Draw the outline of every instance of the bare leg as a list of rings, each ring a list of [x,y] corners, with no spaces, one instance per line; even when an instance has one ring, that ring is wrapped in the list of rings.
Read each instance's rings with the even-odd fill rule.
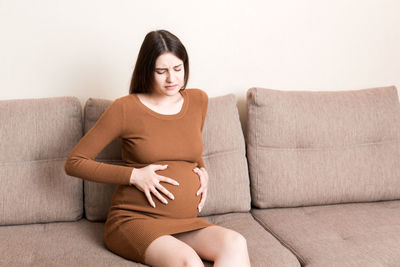
[[[163,235],[153,241],[148,247],[145,252],[145,263],[153,267],[164,266],[178,267],[182,266],[205,267],[202,261],[195,251],[189,246],[185,243],[181,241],[170,235]]]
[[[246,239],[240,234],[230,229],[219,226],[210,226],[205,228],[193,231],[171,235],[184,242],[193,248],[201,258],[214,261],[214,265],[219,267],[224,266],[250,266],[250,261],[248,252]]]

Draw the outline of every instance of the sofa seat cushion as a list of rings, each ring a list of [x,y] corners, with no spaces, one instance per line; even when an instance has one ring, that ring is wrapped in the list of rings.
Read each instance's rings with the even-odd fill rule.
[[[400,260],[400,201],[379,202],[329,205],[323,206],[315,206],[296,208],[264,209],[255,209],[251,211],[256,220],[272,233],[296,255],[304,266],[338,266],[342,267],[349,266],[399,266]]]
[[[204,218],[213,223],[233,230],[243,235],[246,239],[252,267],[273,267],[278,266],[283,267],[296,266],[300,266],[300,263],[295,256],[267,231],[257,222],[249,212],[242,213],[230,213],[219,215],[208,216]]]
[[[0,266],[125,266],[144,266],[144,265],[127,260],[109,251],[105,246],[103,240],[104,222],[93,222],[83,219],[76,222],[71,222],[9,226],[0,226],[0,256]],[[231,213],[206,217],[209,221],[234,230],[240,232],[247,240],[252,266],[300,266],[295,256],[283,246],[270,234],[262,228],[260,224],[256,222],[250,213]],[[212,262],[204,261],[205,266],[212,266]]]
[[[0,256],[0,266],[105,266],[144,266],[127,260],[111,252],[105,247],[103,240],[104,223],[89,222],[85,218],[75,222],[66,222],[43,224],[38,224],[7,226],[0,227]]]

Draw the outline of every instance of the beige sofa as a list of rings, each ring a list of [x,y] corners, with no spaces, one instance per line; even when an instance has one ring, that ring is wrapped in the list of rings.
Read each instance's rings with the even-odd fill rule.
[[[294,92],[252,88],[247,91],[248,114],[246,132],[242,131],[234,94],[210,98],[208,111],[203,133],[204,147],[203,158],[209,173],[209,195],[201,215],[211,222],[236,230],[246,237],[252,266],[400,266],[400,200],[400,114],[400,107],[395,86],[360,90],[329,92]],[[0,266],[143,266],[118,256],[107,250],[103,242],[104,223],[115,185],[100,184],[65,175],[64,160],[83,134],[89,130],[112,101],[88,98],[83,111],[76,97],[57,97],[55,98],[8,100],[0,101],[1,149],[0,166]],[[112,164],[121,164],[119,140],[114,140],[95,159]],[[212,266],[211,262],[205,262],[206,266]]]

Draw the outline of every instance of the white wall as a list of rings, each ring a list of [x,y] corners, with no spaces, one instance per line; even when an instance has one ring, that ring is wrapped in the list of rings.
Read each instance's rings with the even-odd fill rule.
[[[166,29],[177,35],[187,48],[191,63],[191,74],[188,86],[204,89],[210,97],[233,93],[237,96],[241,119],[245,121],[245,98],[247,89],[254,86],[285,90],[348,90],[393,85],[400,86],[400,0],[328,0],[198,1],[173,0],[163,1],[106,0],[0,0],[0,99],[35,98],[70,95],[77,96],[83,104],[89,97],[113,99],[127,94],[131,75],[139,48],[146,33],[156,29]]]

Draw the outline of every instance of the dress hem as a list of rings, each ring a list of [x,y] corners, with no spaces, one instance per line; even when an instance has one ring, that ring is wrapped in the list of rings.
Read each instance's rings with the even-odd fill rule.
[[[169,235],[202,229],[216,224],[209,222],[202,218],[197,217],[195,218],[188,218],[190,221],[178,223],[176,219],[172,220],[171,219],[172,227],[164,228],[155,227],[152,232],[144,231],[140,231],[141,226],[147,226],[146,220],[138,222],[134,220],[125,222],[123,225],[110,231],[106,227],[104,234],[104,240],[108,249],[118,255],[126,259],[145,264],[144,260],[145,251],[152,242],[163,235]],[[168,224],[165,220],[160,221],[163,225]],[[130,229],[134,229],[134,231],[130,233]]]

